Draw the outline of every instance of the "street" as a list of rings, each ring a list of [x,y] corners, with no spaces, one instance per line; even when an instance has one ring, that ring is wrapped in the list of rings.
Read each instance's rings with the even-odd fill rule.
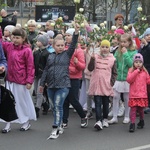
[[[122,123],[123,118],[119,118],[119,123],[114,125],[109,126],[109,128],[105,128],[101,131],[96,131],[93,127],[95,122],[95,118],[89,120],[89,124],[87,128],[80,128],[80,119],[77,113],[74,113],[72,109],[70,109],[70,115],[68,127],[63,134],[58,137],[58,139],[52,140],[46,140],[50,133],[51,129],[52,121],[53,121],[52,112],[50,112],[45,116],[41,114],[39,119],[35,122],[31,120],[31,129],[25,132],[18,131],[21,125],[17,124],[12,124],[11,128],[12,128],[11,132],[4,134],[0,133],[0,150],[56,150],[149,150],[150,148],[149,142],[150,142],[149,136],[150,134],[150,125],[149,114],[145,115],[145,124],[146,124],[144,129],[138,129],[133,133],[128,132],[128,125]],[[4,126],[4,124],[0,123],[1,130]],[[140,147],[135,149],[133,149],[134,147]]]

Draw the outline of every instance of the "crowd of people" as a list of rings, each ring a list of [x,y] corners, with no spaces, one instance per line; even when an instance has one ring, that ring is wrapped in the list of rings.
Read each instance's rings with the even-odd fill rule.
[[[54,25],[54,20],[49,20],[45,23],[45,27],[37,30],[37,24],[35,20],[29,20],[27,23],[27,28],[25,29],[19,24],[17,24],[17,11],[10,15],[9,16],[5,10],[1,10],[2,21],[0,24],[0,51],[1,55],[0,64],[0,76],[5,77],[5,85],[13,94],[15,98],[15,107],[18,118],[15,120],[5,121],[5,119],[0,119],[1,122],[5,122],[6,126],[2,129],[2,133],[7,133],[11,131],[11,123],[17,123],[21,124],[20,131],[27,131],[31,128],[30,120],[37,120],[40,116],[40,111],[43,110],[43,114],[47,114],[49,109],[52,109],[54,120],[52,126],[52,130],[48,139],[57,139],[64,131],[64,129],[68,127],[69,111],[69,107],[72,106],[81,119],[81,128],[86,128],[88,125],[88,120],[93,118],[93,113],[95,113],[96,123],[95,121],[94,128],[99,131],[105,127],[108,128],[110,124],[118,123],[118,116],[124,116],[123,123],[126,124],[130,123],[129,128],[129,132],[135,132],[135,124],[137,113],[139,116],[139,122],[136,127],[142,129],[144,126],[144,112],[149,113],[150,99],[150,58],[150,28],[147,28],[140,39],[131,32],[125,32],[123,26],[124,17],[122,14],[118,14],[114,17],[116,29],[112,41],[105,39],[100,39],[93,44],[90,38],[84,35],[80,31],[80,26],[74,19],[73,27],[69,27],[62,30],[55,29]],[[34,103],[31,97],[30,91],[32,84],[34,87],[33,94],[36,98],[36,102]],[[112,119],[108,119],[112,116]]]

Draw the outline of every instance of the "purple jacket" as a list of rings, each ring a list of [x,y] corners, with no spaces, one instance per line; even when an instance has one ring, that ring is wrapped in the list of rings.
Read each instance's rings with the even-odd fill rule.
[[[34,80],[34,71],[35,73],[33,57],[32,51],[29,45],[23,45],[15,46],[13,43],[9,42],[2,42],[2,45],[7,58],[8,66],[7,80],[11,82],[14,82],[18,84],[26,85],[28,83],[32,84]]]

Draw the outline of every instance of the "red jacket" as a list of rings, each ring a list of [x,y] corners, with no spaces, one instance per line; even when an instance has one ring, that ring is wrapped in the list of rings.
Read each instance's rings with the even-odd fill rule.
[[[70,79],[81,79],[82,77],[83,70],[85,69],[85,59],[84,52],[79,46],[77,49],[76,47],[74,54],[73,53],[72,57],[70,61],[69,72]],[[74,61],[75,56],[78,60],[78,62],[76,65]],[[66,46],[65,49],[68,49],[68,46]]]
[[[127,81],[130,85],[129,98],[147,98],[147,84],[150,84],[150,77],[148,73],[144,70],[141,70],[140,73],[137,69],[133,71],[131,70],[133,69],[129,69],[127,77]]]

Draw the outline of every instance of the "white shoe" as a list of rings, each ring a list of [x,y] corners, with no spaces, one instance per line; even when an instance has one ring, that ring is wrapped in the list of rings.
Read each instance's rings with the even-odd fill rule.
[[[129,117],[125,117],[123,121],[124,124],[128,124],[130,121]]]
[[[118,119],[113,117],[110,121],[109,119],[108,122],[109,124],[113,124],[118,123]]]
[[[113,111],[111,110],[108,115],[110,117],[114,116],[113,115]]]
[[[122,117],[124,114],[125,110],[124,103],[120,100],[121,101],[119,107],[118,113],[118,117]]]
[[[63,127],[59,127],[59,134],[63,134],[64,130],[64,128]]]
[[[59,129],[57,128],[53,128],[53,129],[50,136],[46,139],[48,140],[49,139],[55,139],[59,137]]]
[[[97,121],[94,126],[94,128],[96,128],[98,130],[102,130],[103,129],[102,122],[101,121]]]
[[[102,126],[108,128],[109,127],[108,120],[106,119],[104,119],[102,123],[104,125]]]

